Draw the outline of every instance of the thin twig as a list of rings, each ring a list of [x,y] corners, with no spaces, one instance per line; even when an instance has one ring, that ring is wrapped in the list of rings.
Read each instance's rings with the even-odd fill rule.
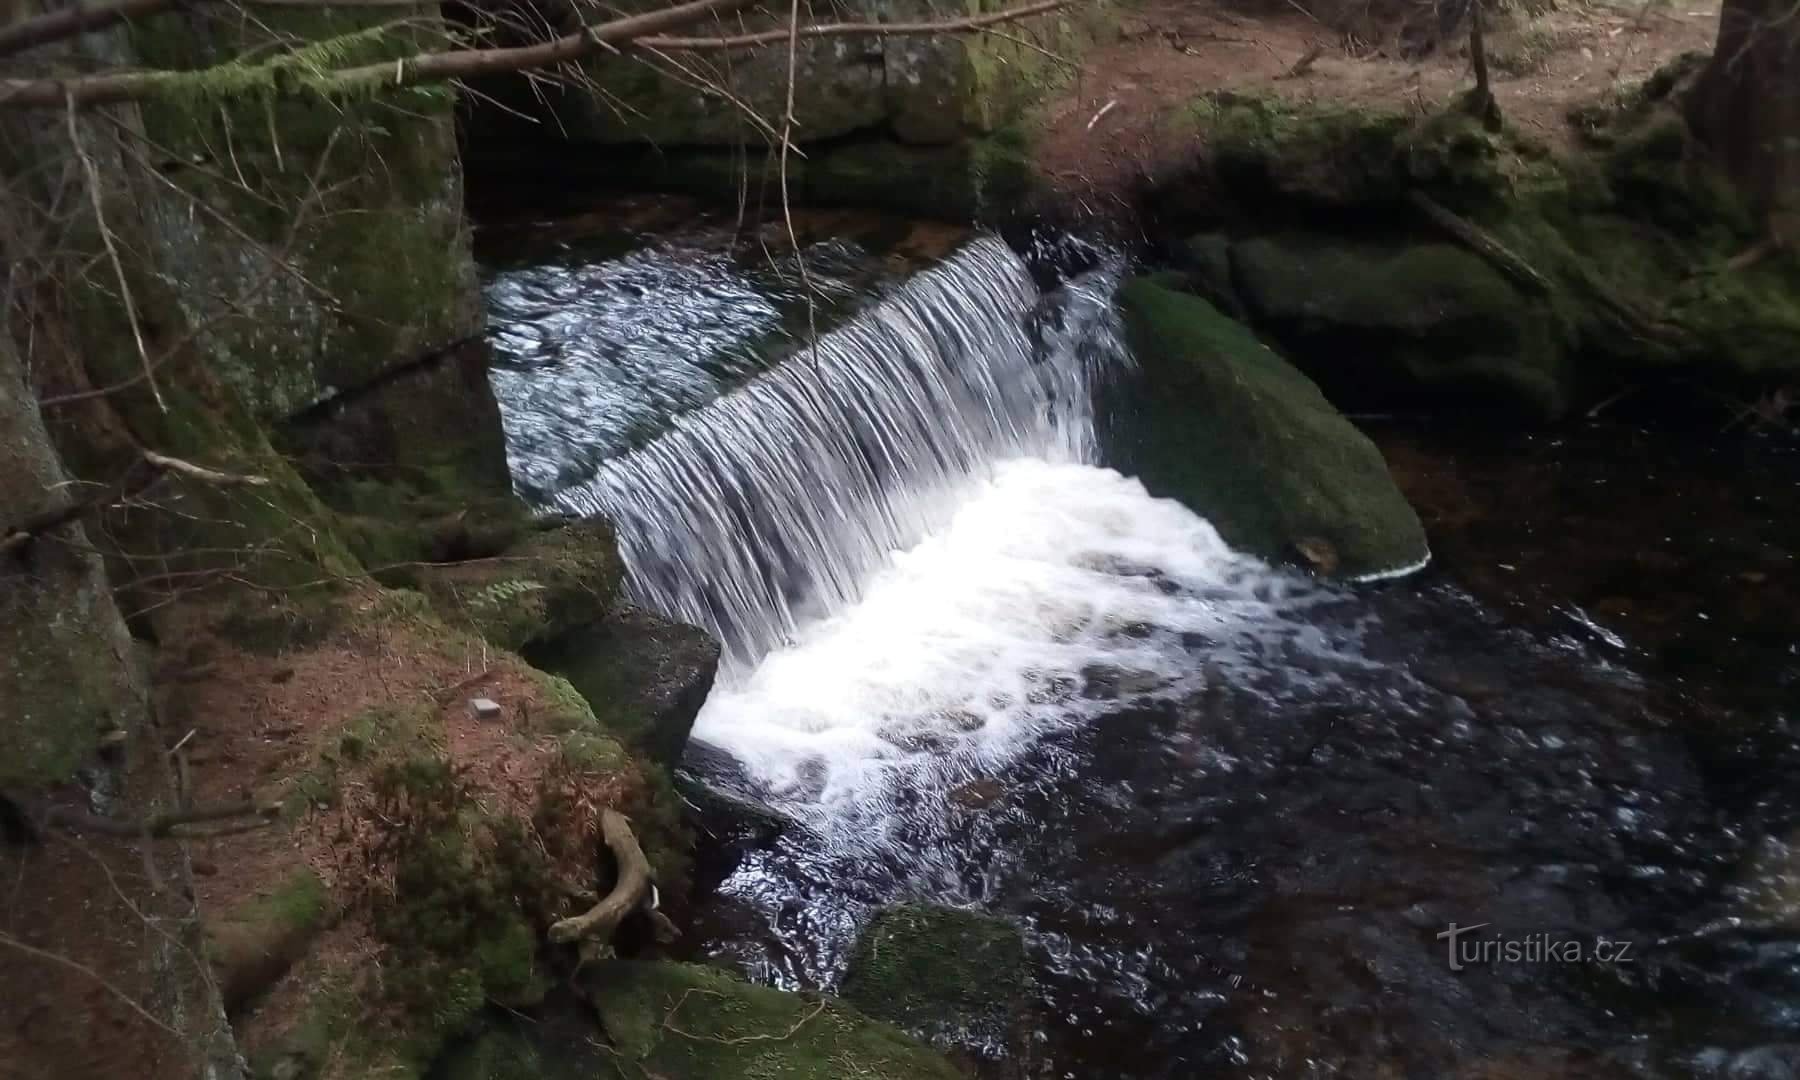
[[[96,224],[120,289],[121,299],[139,357],[144,377],[160,410],[166,413],[167,407],[155,378],[150,358],[143,337],[133,296],[111,232],[106,222],[99,173],[91,157],[84,148],[79,136],[74,96],[69,94],[67,110],[67,126],[71,145],[84,170]]]
[[[0,944],[34,957],[60,965],[85,975],[144,1019],[156,1027],[177,1039],[184,1038],[179,1032],[149,1012],[128,994],[88,967],[70,958],[32,946],[0,931]]]

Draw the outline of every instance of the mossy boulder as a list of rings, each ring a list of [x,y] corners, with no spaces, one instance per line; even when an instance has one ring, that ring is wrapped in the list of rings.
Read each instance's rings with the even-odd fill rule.
[[[1509,132],[1487,132],[1475,118],[1457,109],[1427,116],[1326,102],[1304,102],[1222,91],[1199,97],[1179,120],[1183,136],[1197,136],[1204,150],[1195,163],[1214,199],[1219,191],[1245,207],[1264,211],[1279,205],[1311,211],[1356,211],[1404,214],[1407,192],[1420,189],[1451,205],[1466,208],[1496,205],[1519,193],[1567,184],[1546,150]],[[1162,217],[1187,211],[1186,198],[1198,194],[1189,176],[1167,180],[1152,198],[1152,210]]]
[[[177,310],[192,324],[207,365],[263,422],[305,418],[276,432],[283,451],[332,472],[361,471],[414,485],[506,492],[507,472],[496,404],[486,379],[487,347],[478,340],[482,311],[462,193],[452,93],[429,87],[336,102],[254,86],[252,57],[265,58],[277,42],[308,41],[334,65],[380,62],[419,52],[441,38],[435,6],[422,4],[405,19],[345,9],[275,12],[266,19],[224,23],[179,13],[134,23],[128,39],[142,64],[179,70],[210,69],[222,87],[233,78],[249,82],[231,92],[160,95],[143,106],[143,127],[167,163],[139,206],[147,257],[170,285]]]
[[[1467,407],[1549,420],[1565,414],[1574,401],[1573,368],[1551,306],[1526,296],[1489,263],[1466,250],[1443,243],[1373,243],[1302,233],[1254,237],[1229,245],[1230,280],[1251,324],[1283,345],[1284,351],[1340,403],[1390,405],[1411,397],[1458,401]]]
[[[1153,494],[1177,498],[1207,518],[1231,546],[1269,559],[1292,559],[1297,552],[1317,570],[1354,578],[1395,572],[1420,565],[1429,556],[1422,525],[1394,483],[1377,448],[1327,401],[1314,383],[1206,300],[1178,290],[1182,280],[1170,274],[1131,279],[1118,293],[1129,341],[1142,372],[1123,406],[1134,414],[1120,424],[1114,459],[1141,477]]]
[[[583,521],[532,534],[497,556],[417,569],[413,578],[449,622],[469,625],[491,644],[513,650],[566,633],[576,627],[603,619],[615,604],[624,571],[611,528],[601,521]]]
[[[525,650],[528,659],[539,667],[563,677],[585,698],[602,728],[654,762],[671,768],[680,758],[692,726],[711,689],[720,659],[720,644],[703,630],[632,607],[623,607],[600,620],[582,625]]]
[[[111,731],[135,732],[147,715],[146,688],[100,558],[91,551],[82,525],[72,522],[50,535],[0,554],[0,708],[0,789],[29,790],[64,781],[96,751],[101,736]],[[0,337],[0,538],[35,515],[53,512],[69,505],[68,480],[41,420],[36,401],[10,337]]]
[[[721,1080],[730,1076],[766,1080],[842,1080],[848,1076],[871,1080],[954,1080],[962,1075],[947,1060],[891,1025],[872,1019],[843,1001],[749,985],[718,969],[686,964],[610,961],[583,969],[580,986],[597,1011],[617,1054],[616,1063],[626,1080]]]
[[[588,1008],[570,995],[558,995],[552,1007],[533,1011],[530,1015],[499,1009],[490,1010],[480,1033],[447,1046],[430,1075],[440,1080],[589,1080],[613,1074],[611,1052],[599,1042],[600,1033]]]
[[[842,989],[843,998],[868,1013],[940,1046],[971,1051],[985,1057],[1005,1056],[1030,986],[1023,939],[1016,926],[995,917],[936,905],[902,904],[881,911],[858,941]]]

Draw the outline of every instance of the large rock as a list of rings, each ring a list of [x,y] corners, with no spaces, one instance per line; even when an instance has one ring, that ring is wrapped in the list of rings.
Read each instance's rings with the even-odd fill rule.
[[[679,760],[696,717],[712,687],[720,656],[720,644],[703,630],[627,606],[598,621],[583,625],[527,650],[526,657],[537,666],[565,678],[588,701],[601,725],[632,749],[671,769]]]
[[[452,95],[430,88],[327,106],[302,95],[244,95],[243,101],[197,106],[159,98],[141,109],[145,134],[171,163],[141,205],[148,257],[167,281],[212,370],[263,422],[304,417],[278,433],[284,447],[318,474],[367,473],[432,490],[502,492],[509,490],[498,410],[486,378],[487,350],[479,335],[482,310],[463,198]],[[266,54],[275,40],[340,38],[336,50],[347,60],[378,62],[433,47],[437,5],[423,2],[413,12],[271,12],[264,20],[222,21],[183,11],[134,25],[131,43],[144,65],[188,68],[218,64],[248,53]]]
[[[1471,407],[1551,419],[1566,413],[1574,398],[1573,372],[1547,303],[1530,301],[1490,264],[1464,249],[1441,243],[1373,243],[1301,234],[1249,238],[1229,246],[1230,277],[1253,325],[1272,337],[1338,401],[1385,406],[1409,399],[1457,400]]]
[[[872,1019],[841,1001],[749,985],[720,970],[687,964],[609,961],[584,969],[581,987],[594,1006],[617,1054],[622,1074],[675,1080],[722,1080],[731,1076],[769,1080],[842,1080],[848,1076],[871,1080],[956,1080],[962,1074],[946,1060],[889,1025]]]
[[[0,789],[32,789],[66,780],[94,752],[103,733],[136,730],[147,715],[146,691],[100,557],[94,553],[78,520],[0,554],[0,728]],[[0,515],[0,538],[35,515],[64,510],[71,501],[67,477],[51,444],[10,338],[0,331]]]
[[[842,990],[845,999],[868,1013],[941,1046],[968,1050],[989,1058],[1006,1056],[1029,982],[1022,936],[1013,925],[991,916],[933,905],[903,904],[883,910],[859,939]]]
[[[1178,498],[1209,520],[1232,546],[1270,559],[1301,556],[1321,572],[1357,577],[1395,572],[1422,564],[1429,556],[1422,525],[1393,482],[1378,449],[1326,401],[1316,385],[1206,300],[1177,290],[1181,279],[1162,275],[1131,280],[1118,293],[1130,344],[1143,373],[1126,404],[1135,414],[1120,423],[1115,457],[1155,494]]]
[[[533,534],[494,557],[429,566],[413,571],[413,581],[452,623],[471,625],[487,642],[516,651],[533,642],[547,641],[603,618],[614,607],[624,571],[610,526],[596,520],[565,524]]]

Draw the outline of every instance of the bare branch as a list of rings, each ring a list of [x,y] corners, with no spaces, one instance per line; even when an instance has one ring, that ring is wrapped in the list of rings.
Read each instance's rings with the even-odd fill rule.
[[[803,38],[847,36],[895,37],[992,32],[989,27],[1066,7],[1072,0],[1043,0],[978,16],[909,23],[835,22],[727,36],[679,37],[664,33],[715,15],[748,9],[758,0],[694,0],[668,8],[608,21],[534,45],[445,50],[325,72],[299,74],[291,88],[278,83],[284,93],[304,92],[327,97],[363,94],[497,74],[552,68],[625,47],[664,51],[700,51],[745,49]],[[78,107],[152,98],[177,86],[205,87],[214,71],[210,69],[192,73],[160,70],[115,72],[58,79],[0,79],[0,107],[33,108],[71,103]],[[284,62],[279,56],[259,66],[272,70]]]
[[[31,956],[71,969],[88,977],[146,1021],[177,1039],[183,1039],[182,1034],[149,1012],[132,997],[89,967],[67,957],[34,947],[7,934],[0,932],[0,944]]]
[[[801,27],[792,35],[803,38],[844,36],[869,36],[880,37],[961,34],[983,32],[987,27],[1066,7],[1072,0],[1039,0],[1035,2],[978,16],[956,19],[903,23],[842,22],[817,24]],[[640,38],[632,43],[636,47],[691,51],[744,49],[784,42],[791,36],[788,27],[759,32],[721,37],[682,37],[660,36]]]
[[[280,804],[247,803],[195,807],[153,815],[140,821],[123,821],[106,818],[68,807],[53,807],[44,812],[44,824],[74,831],[114,836],[162,838],[171,835],[176,827],[249,818],[272,819],[280,810]]]
[[[149,466],[150,472],[146,477],[136,469],[128,469],[113,483],[94,496],[39,513],[0,532],[0,555],[24,546],[36,537],[143,492],[165,473],[172,472],[215,486],[263,486],[270,482],[266,477],[228,473],[195,464],[145,449],[140,451],[143,463]]]
[[[91,156],[85,150],[80,139],[74,102],[71,97],[67,111],[67,128],[71,145],[82,166],[87,183],[93,215],[120,290],[120,297],[140,360],[141,371],[160,410],[166,412],[167,408],[154,375],[152,363],[145,344],[134,299],[110,229],[105,218],[100,176]]]
[[[227,473],[197,465],[183,460],[146,449],[142,452],[144,459],[153,466],[216,486],[264,486],[271,482],[264,476]]]
[[[689,25],[715,13],[737,11],[751,6],[756,0],[695,0],[667,8],[603,22],[535,45],[444,50],[319,73],[291,70],[293,90],[277,79],[275,85],[290,93],[301,92],[324,97],[351,97],[432,83],[551,67],[574,62],[642,38]],[[219,68],[190,72],[160,70],[119,72],[59,79],[0,79],[0,107],[88,106],[151,98],[183,85],[202,89],[216,82]],[[283,56],[252,66],[272,74],[289,68]],[[233,81],[242,83],[245,64],[232,65]]]

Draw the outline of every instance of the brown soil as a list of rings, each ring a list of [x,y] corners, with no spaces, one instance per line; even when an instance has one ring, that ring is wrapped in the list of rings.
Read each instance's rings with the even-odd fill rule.
[[[162,731],[145,735],[131,757],[142,763],[180,742],[191,804],[287,802],[291,811],[268,827],[184,842],[193,868],[191,894],[202,915],[216,918],[279,887],[304,866],[325,881],[340,917],[252,1013],[235,1024],[240,1043],[251,1048],[292,1027],[318,977],[378,973],[378,950],[363,919],[370,890],[382,888],[382,868],[370,865],[365,849],[373,831],[370,780],[383,751],[340,771],[326,805],[297,799],[298,785],[359,715],[382,708],[419,717],[432,745],[454,764],[488,809],[530,817],[549,767],[559,759],[542,719],[554,708],[539,680],[520,659],[418,613],[382,589],[346,587],[325,611],[304,616],[250,593],[215,602],[200,599],[169,609],[158,625],[161,650],[152,684]],[[138,1013],[126,999],[156,1011],[144,967],[146,923],[137,913],[190,888],[173,839],[152,842],[166,869],[152,890],[142,842],[49,832],[39,847],[0,846],[0,934],[92,971],[0,944],[0,1076],[62,1078],[187,1075],[195,1071],[180,1041]],[[120,818],[141,817],[150,796],[168,791],[139,767],[126,780]],[[478,695],[501,704],[499,719],[477,720],[468,705]],[[622,799],[620,784],[601,784],[595,790]],[[181,963],[211,978],[191,954]],[[63,800],[78,806],[82,792],[70,791]]]
[[[0,846],[0,973],[0,1075],[19,1080],[76,1080],[89,1077],[182,1076],[196,1071],[187,1046],[155,1014],[155,988],[145,964],[151,930],[142,915],[170,915],[180,898],[153,888],[146,858],[134,842],[52,834],[38,847]]]
[[[1121,198],[1131,182],[1192,156],[1176,121],[1192,101],[1209,91],[1228,90],[1282,98],[1424,112],[1441,109],[1474,84],[1465,49],[1445,49],[1418,59],[1404,59],[1361,46],[1294,9],[1254,14],[1229,10],[1212,0],[1146,0],[1127,9],[1116,41],[1104,43],[1083,55],[1078,76],[1046,113],[1038,165],[1067,195],[1089,199],[1091,210]],[[1717,24],[1719,1],[1622,3],[1566,1],[1556,9],[1535,17],[1520,11],[1497,19],[1487,36],[1496,97],[1508,124],[1554,148],[1568,149],[1576,136],[1566,117],[1570,109],[1635,83],[1683,52],[1710,50]],[[1317,58],[1294,75],[1297,63],[1318,49]]]

